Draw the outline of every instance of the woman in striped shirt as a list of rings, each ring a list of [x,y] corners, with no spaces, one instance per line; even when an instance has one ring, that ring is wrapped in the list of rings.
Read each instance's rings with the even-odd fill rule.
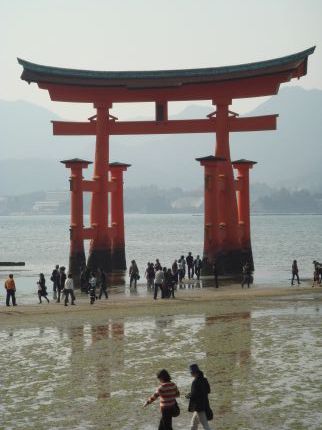
[[[172,425],[172,418],[179,415],[178,410],[179,409],[176,402],[176,397],[179,397],[180,395],[179,391],[175,383],[172,382],[169,373],[164,369],[157,373],[160,384],[155,393],[145,402],[144,407],[145,407],[153,402],[159,397],[160,399],[160,403],[161,417],[159,426],[157,430],[173,430]]]

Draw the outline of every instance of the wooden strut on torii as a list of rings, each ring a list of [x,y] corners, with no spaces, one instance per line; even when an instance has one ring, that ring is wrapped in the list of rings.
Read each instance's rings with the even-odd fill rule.
[[[115,135],[182,133],[216,133],[214,154],[197,159],[205,169],[205,189],[204,274],[211,273],[211,265],[215,259],[220,273],[231,274],[240,273],[242,265],[246,260],[253,266],[250,231],[249,172],[255,162],[247,160],[230,161],[229,133],[268,130],[276,130],[277,114],[254,117],[240,117],[229,109],[233,99],[277,95],[280,84],[306,75],[308,56],[314,52],[314,48],[284,57],[261,62],[224,67],[180,70],[105,72],[56,68],[33,64],[19,59],[19,63],[23,66],[22,78],[28,82],[36,82],[41,89],[47,90],[53,101],[92,103],[96,111],[95,115],[85,122],[53,121],[53,135],[92,135],[96,137],[93,181],[83,181],[82,170],[90,163],[82,160],[65,160],[65,165],[71,169],[72,198],[70,263],[74,270],[85,261],[83,239],[91,239],[88,263],[93,270],[99,267],[107,271],[114,271],[118,259],[125,268],[123,194],[123,181],[122,174],[129,165],[119,164],[117,168],[109,163],[109,137]],[[168,118],[168,102],[210,99],[216,110],[204,119],[172,120]],[[155,121],[120,121],[109,113],[114,103],[127,103],[132,102],[155,102]],[[92,193],[90,228],[83,228],[82,209],[82,194],[85,190]],[[110,211],[108,196],[110,192],[112,197]],[[116,248],[120,257],[115,258],[113,253]],[[237,178],[234,177],[233,169],[237,169]]]

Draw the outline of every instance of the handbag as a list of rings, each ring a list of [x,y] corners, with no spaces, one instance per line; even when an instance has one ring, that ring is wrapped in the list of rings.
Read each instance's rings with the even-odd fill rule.
[[[209,421],[213,420],[213,412],[209,405],[208,405],[205,411],[206,415],[207,421]]]
[[[179,416],[180,414],[180,408],[176,400],[175,403],[172,409],[172,417],[174,417],[174,418]]]

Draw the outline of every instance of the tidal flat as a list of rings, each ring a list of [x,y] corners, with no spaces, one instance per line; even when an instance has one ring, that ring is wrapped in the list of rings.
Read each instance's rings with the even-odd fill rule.
[[[276,429],[322,429],[322,289],[278,290],[269,293],[265,290],[218,292],[206,289],[178,293],[177,300],[151,302],[150,298],[116,298],[92,308],[86,303],[80,303],[75,310],[56,305],[35,307],[27,306],[0,311],[0,344],[2,368],[0,375],[0,429],[45,429],[52,430],[79,429],[151,430],[157,428],[159,410],[157,402],[144,410],[141,405],[157,386],[156,373],[161,368],[168,369],[181,392],[180,404],[182,414],[174,420],[174,429],[188,429],[191,416],[187,411],[187,401],[183,396],[189,392],[191,381],[188,365],[196,361],[204,371],[213,389],[209,400],[216,416],[211,426],[217,430]]]

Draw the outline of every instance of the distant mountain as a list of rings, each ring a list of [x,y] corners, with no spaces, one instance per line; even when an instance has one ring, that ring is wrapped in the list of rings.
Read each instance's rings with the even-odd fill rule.
[[[322,94],[322,90],[306,90],[299,87],[286,87],[280,91],[279,95],[271,98],[253,111],[248,115],[263,115],[273,113],[279,113],[276,131],[240,134],[233,134],[231,141],[232,152],[235,158],[248,158],[258,161],[252,173],[252,180],[264,182],[270,185],[292,188],[307,188],[314,191],[320,191],[322,184]]]
[[[252,111],[247,115],[279,114],[277,131],[249,133],[231,133],[232,158],[248,158],[259,162],[252,171],[252,182],[262,182],[274,187],[307,188],[316,191],[322,187],[322,153],[321,149],[322,131],[322,90],[305,90],[299,87],[286,87],[281,89],[279,95],[271,98]],[[92,159],[94,155],[93,138],[65,137],[53,137],[50,121],[59,118],[47,109],[22,101],[12,102],[0,101],[0,195],[16,194],[41,190],[50,190],[68,188],[68,173],[58,161],[70,157],[81,157]],[[125,175],[125,185],[130,187],[154,184],[162,188],[180,187],[187,189],[201,188],[203,183],[203,170],[194,158],[214,153],[215,136],[210,134],[187,135],[129,136],[111,137],[110,152],[110,160],[127,162],[133,165]],[[211,106],[190,105],[175,118],[203,118],[212,110]]]
[[[59,160],[63,158],[75,156],[75,152],[83,156],[87,155],[91,149],[89,145],[89,140],[73,137],[69,138],[65,137],[54,137],[52,133],[52,128],[51,121],[62,119],[49,110],[37,105],[24,101],[6,101],[0,100],[0,135],[1,147],[0,160],[7,159],[36,159]]]

